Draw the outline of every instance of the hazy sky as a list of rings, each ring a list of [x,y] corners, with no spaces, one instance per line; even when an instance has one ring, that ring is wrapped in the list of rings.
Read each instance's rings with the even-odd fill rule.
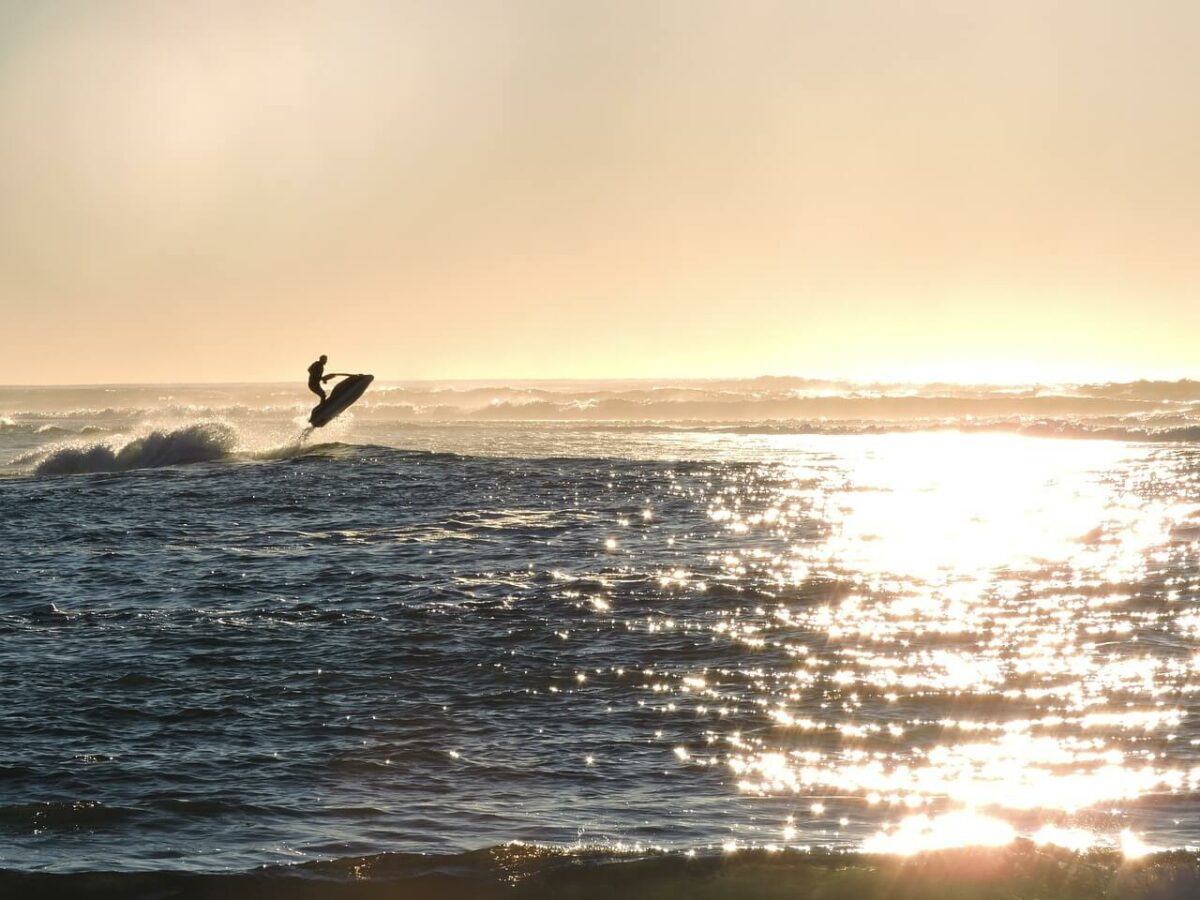
[[[64,2],[0,0],[0,383],[290,379],[323,351],[336,369],[373,371],[384,378],[800,375],[1030,379],[1200,375],[1200,4],[1193,0],[1052,0],[621,2],[401,2]]]

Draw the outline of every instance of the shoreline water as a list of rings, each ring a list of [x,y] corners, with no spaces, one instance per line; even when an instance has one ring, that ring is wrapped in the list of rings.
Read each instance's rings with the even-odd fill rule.
[[[1001,848],[970,848],[927,852],[909,857],[846,853],[753,850],[705,855],[612,853],[512,844],[456,855],[383,854],[227,873],[155,872],[48,874],[0,870],[0,892],[12,897],[57,896],[159,900],[266,900],[283,896],[296,900],[363,900],[403,897],[407,900],[487,900],[505,898],[528,900],[606,900],[611,897],[704,900],[779,900],[809,897],[825,900],[938,900],[1015,900],[1093,898],[1112,900],[1190,900],[1200,892],[1200,854],[1183,851],[1153,853],[1131,861],[1115,851],[1075,852],[1033,845],[1023,840]]]

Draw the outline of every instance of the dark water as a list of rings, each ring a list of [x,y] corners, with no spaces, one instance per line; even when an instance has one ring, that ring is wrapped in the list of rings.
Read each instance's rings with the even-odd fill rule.
[[[1004,435],[779,436],[684,431],[562,430],[525,425],[435,429],[352,421],[332,444],[255,441],[228,422],[191,424],[131,443],[40,444],[40,458],[12,440],[13,476],[0,479],[0,868],[18,872],[236,872],[292,864],[308,880],[353,881],[362,870],[431,891],[430,868],[459,872],[464,892],[507,884],[505,872],[548,892],[566,870],[592,891],[623,877],[695,894],[690,877],[758,879],[760,895],[781,865],[796,879],[826,878],[840,851],[896,852],[1036,840],[1038,865],[1062,866],[1050,844],[1108,849],[1095,865],[1114,878],[1143,853],[1200,846],[1200,452],[1191,444],[1054,441]],[[1165,891],[1191,884],[1192,856],[1166,864]],[[11,876],[0,885],[32,892],[48,885]],[[180,874],[175,889],[219,890]],[[460,454],[402,449],[454,445]]]

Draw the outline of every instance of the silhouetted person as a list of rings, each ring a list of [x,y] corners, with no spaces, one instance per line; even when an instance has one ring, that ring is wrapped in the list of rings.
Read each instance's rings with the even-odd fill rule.
[[[309,378],[308,383],[308,388],[319,396],[322,403],[326,400],[326,393],[321,384],[324,379],[324,368],[327,361],[327,356],[323,354],[320,358],[308,367]]]

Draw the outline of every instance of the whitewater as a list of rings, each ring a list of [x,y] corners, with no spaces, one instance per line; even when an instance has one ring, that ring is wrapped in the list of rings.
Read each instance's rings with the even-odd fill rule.
[[[1200,382],[1025,386],[857,384],[794,377],[737,381],[377,383],[350,412],[322,430],[306,426],[312,398],[300,384],[0,387],[0,857],[0,893],[129,896],[388,896],[727,896],[894,896],[964,885],[979,896],[1195,896],[1200,871]]]

